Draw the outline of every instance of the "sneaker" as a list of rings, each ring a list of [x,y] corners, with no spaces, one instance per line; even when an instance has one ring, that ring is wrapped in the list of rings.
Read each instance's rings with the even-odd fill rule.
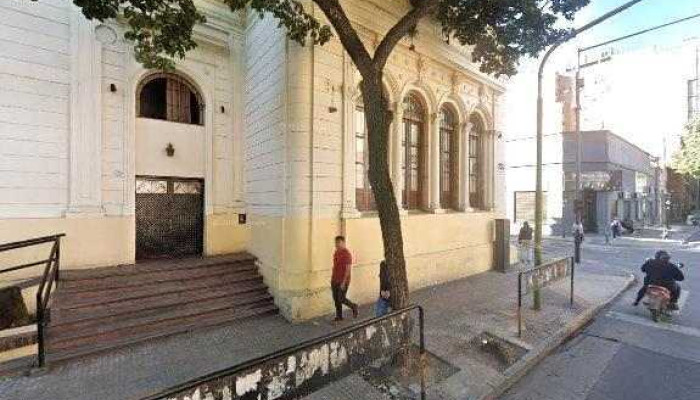
[[[678,305],[674,303],[670,303],[668,307],[669,310],[671,310],[675,311],[679,310],[679,309]]]
[[[636,307],[637,305],[638,307],[639,302],[640,301],[635,301],[631,304]]]
[[[357,318],[359,314],[358,310],[358,306],[356,305],[355,304],[352,308],[352,312],[353,318]]]

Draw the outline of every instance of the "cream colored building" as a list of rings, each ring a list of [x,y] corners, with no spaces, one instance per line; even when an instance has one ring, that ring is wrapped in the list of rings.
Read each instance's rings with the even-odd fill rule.
[[[186,253],[209,255],[247,251],[258,257],[259,268],[284,315],[297,321],[330,311],[332,299],[328,290],[334,235],[345,235],[356,261],[349,297],[362,301],[373,301],[377,292],[378,263],[382,258],[381,235],[364,174],[364,135],[358,73],[336,39],[322,47],[302,47],[288,40],[274,19],[231,12],[217,0],[197,1],[209,21],[195,30],[198,47],[170,73],[146,70],[135,61],[120,24],[89,22],[66,0],[1,1],[0,42],[0,243],[64,232],[63,267],[81,268],[132,263],[154,252],[148,229],[170,214],[174,206],[160,200],[159,194],[181,194],[200,199],[185,206],[192,213],[165,223],[192,246]],[[500,165],[499,100],[503,87],[470,62],[469,49],[444,42],[439,27],[425,21],[414,39],[406,39],[394,52],[386,69],[386,88],[394,111],[390,155],[393,180],[400,204],[410,287],[418,288],[489,270],[492,262],[493,220],[502,214],[502,169]],[[352,20],[370,49],[404,10],[397,1],[359,0],[343,2]]]

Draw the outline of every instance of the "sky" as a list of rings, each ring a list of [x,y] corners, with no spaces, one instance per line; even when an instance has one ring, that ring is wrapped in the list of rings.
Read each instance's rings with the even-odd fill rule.
[[[654,155],[663,156],[665,141],[671,143],[670,154],[685,121],[685,90],[689,73],[694,71],[694,48],[700,45],[700,17],[682,23],[614,44],[617,53],[607,65],[582,70],[586,86],[583,91],[582,118],[583,129],[609,129]],[[544,101],[545,105],[545,133],[560,131],[561,106],[554,102],[554,77],[557,72],[563,72],[575,65],[577,46],[584,47],[688,16],[700,13],[700,0],[644,0],[629,9],[582,34],[568,45],[563,46],[552,56],[545,71]],[[535,133],[536,71],[539,61],[530,59],[522,62],[519,73],[508,82],[506,95],[504,99],[503,130],[507,137],[530,136]],[[572,26],[579,26],[623,4],[627,0],[592,0],[589,6],[579,12]],[[587,55],[593,57],[608,48],[600,48]]]

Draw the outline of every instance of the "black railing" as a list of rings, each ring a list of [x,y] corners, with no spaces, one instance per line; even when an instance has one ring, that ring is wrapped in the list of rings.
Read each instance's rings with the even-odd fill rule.
[[[55,283],[59,282],[60,258],[60,243],[61,239],[66,234],[58,234],[9,243],[0,244],[0,253],[35,246],[47,244],[52,244],[48,258],[7,268],[0,268],[0,274],[11,272],[36,266],[44,265],[44,268],[36,295],[36,314],[37,332],[38,358],[37,367],[42,368],[45,364],[45,328],[49,318],[48,308],[52,289]]]
[[[572,309],[574,304],[575,261],[573,257],[566,257],[549,261],[540,265],[519,272],[518,277],[518,292],[517,307],[518,337],[522,337],[522,297],[533,291],[537,291],[549,285],[554,282],[566,277],[570,277],[570,293],[569,304]]]
[[[258,369],[262,366],[276,360],[286,358],[298,352],[331,342],[346,335],[354,333],[368,327],[418,309],[419,335],[419,350],[421,358],[425,355],[424,316],[424,309],[418,305],[412,305],[403,309],[391,312],[383,316],[366,320],[345,328],[320,337],[316,338],[246,361],[242,363],[189,381],[144,398],[141,400],[154,400],[177,399],[185,392],[206,386],[211,383],[221,381],[230,377],[239,375],[246,371]],[[425,400],[426,393],[425,388],[424,368],[420,367],[421,399]],[[285,393],[278,398],[298,398]],[[181,398],[191,398],[185,396]]]

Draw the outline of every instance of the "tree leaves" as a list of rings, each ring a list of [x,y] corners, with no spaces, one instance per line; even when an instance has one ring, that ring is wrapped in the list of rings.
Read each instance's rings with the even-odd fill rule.
[[[579,9],[587,4],[589,0],[413,0],[409,2],[415,9],[429,4],[434,19],[442,25],[443,33],[465,45],[472,46],[473,61],[479,64],[482,71],[496,75],[512,75],[516,73],[519,59],[524,55],[536,56],[545,48],[569,33],[566,29],[557,28],[557,22],[560,17],[570,21]],[[196,43],[192,38],[194,26],[205,21],[204,17],[197,9],[193,0],[73,0],[87,18],[103,21],[107,19],[120,17],[125,20],[129,28],[125,36],[128,40],[133,41],[137,60],[149,68],[167,69],[173,66],[173,59],[183,58],[188,51],[196,47]],[[332,36],[331,28],[309,13],[300,0],[222,0],[234,12],[248,8],[262,17],[267,13],[275,17],[286,30],[288,37],[302,45],[309,43],[322,45],[329,41]],[[316,4],[326,3],[330,9],[342,10],[338,0],[314,0]],[[408,0],[385,0],[403,2]]]
[[[681,138],[681,147],[676,153],[673,158],[673,168],[683,174],[687,174],[700,179],[700,115],[686,125],[685,130]]]
[[[524,55],[536,57],[540,51],[571,32],[555,27],[560,16],[571,21],[575,12],[587,4],[590,0],[552,0],[548,1],[530,0],[442,0],[437,12],[437,18],[442,25],[443,33],[458,40],[460,44],[473,46],[472,55],[473,61],[479,63],[481,71],[497,75],[512,75],[516,73],[519,59]]]
[[[83,13],[87,18],[102,21],[113,18],[122,17],[128,26],[125,38],[133,42],[136,59],[147,68],[168,69],[173,67],[175,58],[183,59],[187,52],[198,46],[193,39],[193,29],[196,24],[206,22],[205,18],[197,9],[192,0],[74,0],[74,4],[81,8]]]
[[[269,13],[279,20],[279,25],[286,28],[288,37],[302,45],[306,44],[307,38],[310,38],[314,44],[324,44],[329,41],[332,36],[330,27],[323,25],[313,16],[306,12],[302,4],[297,0],[223,0],[233,11],[242,10],[248,6],[257,13],[262,18],[265,13]]]

